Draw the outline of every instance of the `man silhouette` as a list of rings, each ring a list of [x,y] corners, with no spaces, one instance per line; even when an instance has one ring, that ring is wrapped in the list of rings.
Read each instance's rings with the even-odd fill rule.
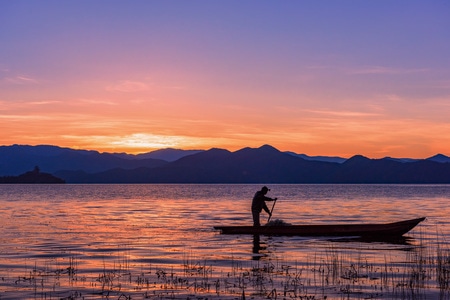
[[[256,192],[253,198],[251,207],[253,219],[254,226],[260,226],[260,214],[263,209],[269,214],[270,217],[271,213],[267,206],[265,202],[268,201],[273,201],[277,200],[277,198],[273,198],[273,199],[266,196],[267,192],[271,190],[266,187],[267,186],[263,186],[261,190]]]

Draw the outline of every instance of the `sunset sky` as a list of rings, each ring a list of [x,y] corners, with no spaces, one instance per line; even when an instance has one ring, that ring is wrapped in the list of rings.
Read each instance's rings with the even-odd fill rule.
[[[267,1],[263,0],[215,1],[120,1],[108,0],[86,1],[44,1],[0,0],[0,145],[25,144],[50,144],[65,147],[112,152],[142,153],[162,148],[199,149],[224,148],[232,151],[269,144],[281,150],[307,154],[349,157],[359,153],[372,158],[391,157],[426,158],[438,153],[450,156],[450,1],[355,1]]]

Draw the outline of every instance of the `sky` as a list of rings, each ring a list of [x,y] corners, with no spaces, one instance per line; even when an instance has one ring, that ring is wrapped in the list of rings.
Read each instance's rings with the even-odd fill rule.
[[[280,150],[306,154],[348,157],[358,154],[372,158],[393,157],[427,158],[438,153],[450,156],[450,1],[382,0],[365,1],[349,0],[286,1],[248,0],[205,1],[195,0],[147,1],[85,0],[49,1],[0,0],[0,145],[24,144],[31,145],[43,144],[105,152],[142,153],[164,148],[193,149],[225,148],[231,151],[268,144]]]

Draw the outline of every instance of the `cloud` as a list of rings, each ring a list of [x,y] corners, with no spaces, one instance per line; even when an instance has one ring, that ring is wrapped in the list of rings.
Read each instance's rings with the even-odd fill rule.
[[[16,111],[20,111],[25,114],[31,110],[35,112],[34,110],[42,106],[50,106],[52,107],[58,104],[62,104],[62,101],[54,100],[47,100],[25,101],[12,101],[0,100],[0,111],[9,111],[11,112]]]
[[[142,82],[126,80],[117,83],[106,88],[107,91],[111,91],[126,92],[126,93],[143,91],[148,90],[148,85]]]
[[[5,82],[9,84],[21,85],[30,84],[35,84],[39,83],[38,80],[35,79],[31,77],[22,75],[17,75],[19,76],[11,77],[6,77],[2,80]]]
[[[79,100],[78,104],[82,104],[93,105],[104,105],[117,106],[118,104],[117,102],[109,100],[95,99],[79,99]]]
[[[368,75],[372,74],[377,75],[397,75],[408,74],[421,73],[429,71],[430,70],[425,68],[419,69],[405,69],[393,68],[381,66],[368,66],[366,67],[349,71],[349,74],[360,75]]]
[[[376,113],[372,113],[353,111],[340,111],[320,110],[305,110],[303,111],[317,114],[333,116],[340,117],[367,117],[378,116],[381,114]]]
[[[61,101],[51,100],[43,100],[41,101],[37,101],[27,102],[27,104],[34,105],[51,105],[63,103]]]
[[[50,116],[48,116],[40,114],[41,115],[33,114],[35,115],[25,114],[21,115],[17,114],[9,114],[7,115],[0,115],[0,119],[7,120],[8,122],[15,121],[19,122],[28,121],[51,121],[54,119]]]

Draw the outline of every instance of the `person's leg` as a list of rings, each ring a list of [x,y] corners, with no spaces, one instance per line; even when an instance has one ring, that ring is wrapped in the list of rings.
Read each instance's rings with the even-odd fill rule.
[[[260,212],[258,211],[252,210],[253,220],[254,227],[255,226],[260,226]]]

